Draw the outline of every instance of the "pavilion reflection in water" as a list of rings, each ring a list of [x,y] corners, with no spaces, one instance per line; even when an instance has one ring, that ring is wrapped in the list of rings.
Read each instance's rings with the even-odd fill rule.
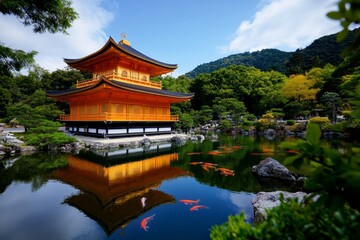
[[[189,174],[187,172],[178,167],[174,167],[170,166],[171,162],[178,160],[178,154],[173,152],[170,144],[153,146],[147,149],[141,148],[119,150],[115,152],[99,153],[88,151],[81,152],[77,155],[68,155],[69,164],[69,168],[57,170],[54,174],[54,178],[71,185],[82,191],[75,195],[71,196],[64,200],[65,203],[77,208],[96,221],[101,225],[106,233],[110,234],[119,227],[125,226],[128,222],[156,206],[167,203],[176,203],[175,197],[155,189],[165,180]],[[142,196],[146,198],[146,206],[142,207],[141,200]]]

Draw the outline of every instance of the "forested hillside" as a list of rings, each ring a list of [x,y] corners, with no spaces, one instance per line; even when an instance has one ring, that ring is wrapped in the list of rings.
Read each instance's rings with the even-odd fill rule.
[[[279,71],[277,72],[285,73],[285,63],[291,56],[293,54],[275,49],[264,49],[264,50],[253,52],[248,52],[236,54],[207,63],[202,64],[198,66],[193,70],[185,74],[185,76],[191,78],[195,78],[198,74],[205,73],[210,73],[221,68],[227,67],[231,65],[236,65],[253,66],[263,71],[272,70]]]
[[[185,74],[186,77],[193,78],[202,73],[210,73],[216,70],[232,65],[237,65],[252,66],[261,70],[264,71],[274,70],[287,75],[303,73],[313,67],[322,67],[329,63],[336,66],[342,61],[341,52],[354,38],[355,31],[350,31],[349,35],[345,40],[340,43],[336,42],[336,34],[328,35],[318,39],[304,49],[299,49],[294,52],[286,52],[275,49],[265,49],[260,51],[235,54],[207,63],[201,64],[191,71]]]

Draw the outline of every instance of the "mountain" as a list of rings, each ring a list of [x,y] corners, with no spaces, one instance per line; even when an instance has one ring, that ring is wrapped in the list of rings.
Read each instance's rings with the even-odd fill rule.
[[[286,74],[295,73],[290,70],[295,64],[300,66],[296,69],[303,73],[313,67],[322,67],[328,63],[337,66],[343,59],[340,54],[344,47],[348,45],[350,41],[354,38],[355,30],[350,31],[349,35],[343,42],[339,43],[336,42],[336,34],[327,35],[316,40],[304,49],[299,49],[294,52],[286,52],[275,49],[265,49],[260,51],[235,54],[207,63],[201,64],[191,71],[185,74],[186,77],[193,78],[202,73],[210,73],[216,70],[232,65],[238,65],[253,66],[263,71],[274,70]]]

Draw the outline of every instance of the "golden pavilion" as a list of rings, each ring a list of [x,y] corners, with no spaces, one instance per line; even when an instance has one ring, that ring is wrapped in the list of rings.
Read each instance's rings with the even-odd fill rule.
[[[145,55],[131,47],[130,42],[124,38],[118,43],[110,37],[104,46],[96,52],[79,59],[63,59],[67,64],[76,69],[92,73],[92,79],[78,81],[75,88],[71,89],[47,92],[47,96],[59,101],[69,102],[70,108],[70,114],[60,116],[60,120],[66,123],[66,128],[70,133],[100,137],[114,137],[171,133],[174,122],[178,121],[178,116],[170,114],[170,104],[187,101],[194,95],[190,93],[182,93],[163,90],[161,82],[153,82],[151,78],[174,71],[178,65],[160,62]]]

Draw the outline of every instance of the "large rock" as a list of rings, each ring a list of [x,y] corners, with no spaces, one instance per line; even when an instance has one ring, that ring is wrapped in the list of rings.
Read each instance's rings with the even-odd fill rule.
[[[185,137],[179,136],[175,136],[171,138],[170,141],[171,142],[175,143],[175,144],[180,146],[185,144],[187,140]]]
[[[257,175],[261,177],[275,178],[278,179],[288,181],[292,181],[294,182],[299,181],[303,182],[304,178],[299,176],[295,173],[291,172],[284,166],[274,159],[273,159],[269,157],[261,161],[260,162],[259,164],[252,167],[252,172]]]
[[[283,194],[285,202],[287,200],[297,198],[297,202],[301,202],[306,195],[307,197],[307,194],[303,192],[298,192],[292,193],[284,191],[277,191],[273,192],[259,192],[256,196],[252,201],[252,203],[254,211],[254,222],[257,223],[264,221],[267,217],[266,209],[270,209],[279,205],[280,205],[280,194]]]

